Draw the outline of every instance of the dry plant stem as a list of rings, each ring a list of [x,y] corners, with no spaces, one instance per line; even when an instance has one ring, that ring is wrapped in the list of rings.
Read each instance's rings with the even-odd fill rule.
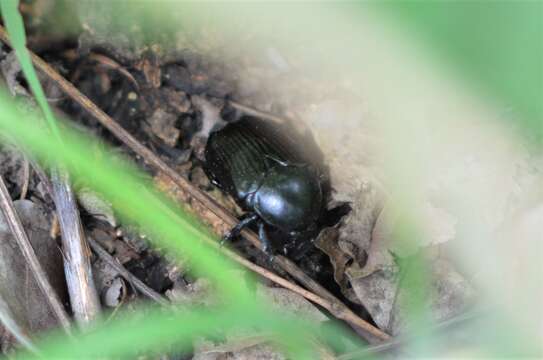
[[[217,242],[207,238],[203,238],[205,242],[239,264],[260,275],[293,292],[298,294],[312,302],[321,306],[330,312],[337,318],[352,323],[359,328],[366,329],[367,323],[349,310],[345,311],[334,299],[330,300],[315,294],[281,277],[270,271],[251,262],[233,251],[223,247]],[[380,334],[372,329],[368,327],[367,331],[375,337],[379,338]],[[302,272],[309,282],[314,281]],[[164,206],[164,211],[172,212],[172,210]],[[174,217],[177,215],[173,213],[172,216]],[[375,339],[371,337],[368,339],[372,340]],[[297,265],[291,263],[293,267]],[[289,263],[291,261],[286,259]]]
[[[23,155],[24,158],[23,163],[23,183],[21,191],[20,198],[22,200],[26,198],[28,190],[30,179],[30,166],[29,161],[26,155]]]
[[[385,340],[391,337],[360,318],[339,301],[330,300],[317,295],[279,276],[268,270],[253,263],[230,250],[223,249],[222,252],[235,261],[256,273],[274,282],[279,285],[296,293],[302,296],[308,300],[324,308],[337,318],[347,322],[359,328],[364,330],[376,338]],[[370,336],[367,341],[374,340]],[[220,246],[214,243],[214,246]]]
[[[31,340],[26,329],[17,322],[10,309],[8,305],[4,300],[0,293],[0,321],[5,328],[10,332],[21,345],[31,352],[37,355],[38,350]]]
[[[245,105],[233,100],[228,100],[229,104],[234,108],[246,114],[270,120],[279,123],[285,123],[285,119],[271,113],[256,109],[252,107]]]
[[[88,243],[92,249],[100,258],[106,262],[116,270],[122,276],[128,281],[132,283],[140,292],[149,298],[155,301],[161,305],[166,306],[170,305],[170,302],[161,295],[149,287],[131,273],[122,265],[111,255],[97,242],[91,238],[87,238]]]
[[[105,67],[119,72],[132,83],[138,92],[140,88],[138,83],[132,75],[123,67],[116,62],[109,58],[101,54],[91,53],[88,58],[95,61],[99,64]]]
[[[0,207],[5,219],[8,223],[11,230],[20,248],[22,253],[32,272],[45,298],[50,305],[53,312],[61,325],[68,334],[71,334],[69,318],[56,292],[51,285],[32,247],[29,239],[25,231],[21,221],[16,211],[6,186],[2,177],[0,177]]]
[[[237,219],[227,210],[218,204],[208,196],[172,169],[150,150],[144,146],[106,114],[69,82],[38,56],[29,51],[35,66],[45,74],[49,79],[53,81],[69,96],[80,105],[122,142],[156,169],[168,176],[179,187],[225,222],[228,226],[232,227],[237,223]],[[310,290],[319,295],[330,303],[333,310],[330,311],[333,315],[348,322],[362,331],[372,336],[366,338],[371,342],[375,342],[374,338],[386,341],[390,336],[374,326],[360,318],[338,299],[300,270],[294,263],[282,256],[276,256],[275,263]],[[260,241],[254,232],[245,231],[241,234],[256,247],[262,249]],[[9,45],[9,40],[4,29],[0,25],[0,39]]]
[[[64,259],[64,266],[71,306],[76,320],[80,326],[84,326],[97,317],[100,312],[100,303],[94,283],[90,259],[91,253],[85,238],[74,194],[70,185],[67,171],[56,167],[52,172],[52,179],[53,195],[60,227]]]
[[[413,334],[406,334],[395,338],[388,341],[359,350],[343,354],[337,358],[340,360],[353,360],[370,357],[378,354],[382,355],[385,353],[401,349],[401,347],[416,339]],[[450,330],[455,327],[465,324],[480,317],[485,315],[485,313],[477,309],[473,309],[443,321],[431,327],[430,333],[445,336],[445,332]]]

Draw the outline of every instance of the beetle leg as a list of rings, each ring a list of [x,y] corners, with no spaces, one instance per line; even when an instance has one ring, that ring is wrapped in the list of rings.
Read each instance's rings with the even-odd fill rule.
[[[263,221],[259,221],[259,238],[262,244],[263,248],[263,251],[267,254],[269,262],[273,262],[274,258],[270,240],[268,235],[267,226]]]
[[[243,215],[238,224],[232,228],[229,232],[226,233],[220,242],[221,246],[227,241],[231,241],[238,237],[243,229],[248,226],[255,221],[259,219],[258,215],[255,213],[248,213],[244,215]]]
[[[349,202],[342,202],[333,208],[326,210],[320,220],[318,226],[322,228],[325,227],[332,227],[337,225],[341,220],[345,216],[351,212],[352,208]]]

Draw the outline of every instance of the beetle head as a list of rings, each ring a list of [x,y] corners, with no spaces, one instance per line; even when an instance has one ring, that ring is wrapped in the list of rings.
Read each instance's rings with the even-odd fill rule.
[[[271,225],[287,231],[303,230],[315,223],[321,213],[323,197],[318,175],[308,166],[279,163],[269,169],[259,188],[252,196],[252,206],[262,219]]]

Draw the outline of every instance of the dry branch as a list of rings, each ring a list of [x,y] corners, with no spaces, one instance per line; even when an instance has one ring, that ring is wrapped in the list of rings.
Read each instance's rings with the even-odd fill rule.
[[[149,149],[144,146],[110,117],[106,114],[87,97],[49,65],[33,52],[29,51],[35,66],[40,70],[63,91],[97,120],[122,142],[140,156],[154,168],[167,176],[186,193],[190,194],[191,199],[196,201],[216,215],[228,226],[232,227],[237,223],[237,219],[227,210],[171,168]],[[357,315],[338,299],[318,283],[309,277],[290,260],[278,254],[275,259],[275,263],[313,292],[312,295],[329,304],[328,309],[333,315],[359,329],[366,335],[367,340],[373,343],[378,340],[386,340],[391,337],[384,332],[361,318]],[[254,232],[246,230],[241,234],[256,247],[262,249],[260,241]],[[0,39],[9,45],[9,39],[4,29],[0,26]],[[256,265],[249,263],[254,267]]]
[[[85,325],[97,317],[100,312],[100,303],[94,283],[90,258],[91,253],[86,240],[74,194],[70,185],[68,173],[56,167],[52,172],[52,179],[53,195],[60,227],[64,259],[64,266],[71,306],[76,320],[80,325]]]

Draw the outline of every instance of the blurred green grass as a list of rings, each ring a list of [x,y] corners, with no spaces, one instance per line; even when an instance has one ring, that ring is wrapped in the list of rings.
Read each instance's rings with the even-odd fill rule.
[[[543,138],[542,114],[543,110],[543,53],[542,2],[397,2],[393,1],[377,4],[383,17],[405,26],[406,31],[425,44],[432,53],[461,76],[484,90],[484,94],[512,111],[525,135],[540,144]],[[133,182],[134,169],[108,155],[108,160],[98,167],[104,171],[113,168],[127,170],[128,177],[109,177],[99,171],[99,179],[92,185],[112,199],[117,208],[126,218],[135,219],[146,227],[157,228],[156,237],[160,245],[177,254],[189,255],[197,260],[197,273],[215,278],[221,289],[252,309],[256,306],[255,312],[248,311],[245,315],[254,314],[265,324],[281,331],[294,344],[298,341],[302,344],[307,333],[290,330],[286,324],[273,322],[273,317],[253,303],[245,289],[236,287],[237,281],[228,275],[232,265],[217,257],[213,250],[200,245],[198,238],[211,236],[193,219],[168,217],[163,215],[142,219],[140,212],[150,214],[149,207],[158,211],[162,199],[160,195],[140,191],[151,185]],[[84,346],[76,349],[62,344],[63,340],[57,340],[51,345],[42,345],[47,349],[52,346],[51,354],[68,357],[77,354],[84,356],[86,351],[91,351],[108,336],[119,336],[119,345],[112,341],[112,350],[101,354],[119,354],[132,350],[128,344],[160,324],[161,318],[151,316],[136,329],[120,327],[118,331],[106,326],[97,331],[103,338],[90,336]],[[0,126],[4,132],[13,134],[37,154],[62,152],[50,138],[44,143],[39,142],[44,133],[34,134],[24,121],[19,125],[7,120],[20,116],[4,97],[1,103]],[[71,171],[82,177],[88,177],[97,162],[84,155],[91,142],[74,137],[66,146],[70,153],[48,159],[53,163],[57,161],[69,161]],[[215,325],[254,325],[253,319],[243,317],[235,319],[233,310],[232,317],[225,320],[221,317],[214,323],[207,315],[196,312],[183,320],[209,324],[202,332],[208,331]],[[414,269],[407,279],[419,299],[424,299],[426,292],[424,285],[424,264],[414,263]],[[146,41],[151,43],[166,24],[171,31],[175,23],[160,24],[160,16],[156,16],[143,27]],[[421,308],[422,301],[413,305],[414,329],[427,326],[428,322]],[[180,327],[170,326],[166,335],[186,339],[180,335],[188,329],[187,322]],[[507,348],[507,342],[493,345],[490,341],[485,347],[495,354],[500,347]],[[171,340],[157,337],[154,344],[148,343],[146,349],[158,347]],[[398,238],[408,241],[414,234],[407,233]],[[20,47],[24,37],[19,33],[17,42]],[[113,5],[121,9],[126,3],[117,2]],[[192,4],[188,11],[198,11],[198,7]],[[126,24],[132,24],[132,18],[125,16]],[[137,8],[133,13],[141,17],[141,9]],[[502,336],[509,335],[508,329],[504,329]],[[360,4],[365,12],[368,3]],[[80,162],[93,163],[91,168]],[[119,23],[119,32],[126,25]],[[38,79],[28,79],[31,85]],[[304,357],[303,352],[294,353]]]
[[[193,338],[197,334],[242,327],[258,326],[264,329],[274,330],[280,342],[286,344],[296,357],[313,358],[312,348],[305,342],[313,332],[309,326],[297,326],[294,319],[283,320],[264,306],[257,303],[247,284],[252,277],[243,276],[244,281],[239,280],[240,268],[223,257],[214,249],[203,242],[204,238],[213,238],[207,229],[175,205],[153,190],[153,185],[142,181],[143,176],[124,160],[107,151],[99,154],[87,150],[100,148],[95,142],[67,129],[61,129],[62,142],[48,134],[44,128],[37,125],[41,120],[38,116],[23,115],[3,90],[0,94],[0,133],[14,139],[16,143],[48,165],[63,163],[75,179],[81,179],[110,200],[122,221],[135,222],[149,233],[155,244],[174,257],[191,259],[191,271],[194,275],[209,277],[226,305],[219,314],[210,314],[199,311],[179,315],[179,322],[164,324],[167,319],[151,315],[146,317],[136,326],[125,326],[119,323],[126,319],[120,318],[115,321],[116,325],[106,324],[96,327],[90,334],[83,336],[84,342],[69,343],[65,338],[54,338],[51,343],[38,344],[39,348],[52,349],[43,354],[52,359],[72,358],[79,354],[100,352],[100,357],[121,352],[132,353],[136,350],[160,349],[166,339],[174,338],[181,343]],[[161,328],[165,331],[152,342],[137,342],[142,338],[147,338]],[[108,339],[112,347],[103,347],[103,339]],[[176,211],[165,211],[164,203]]]
[[[446,66],[455,70],[457,75],[467,80],[484,91],[489,98],[493,97],[506,108],[512,111],[525,135],[540,144],[543,139],[543,2],[539,1],[392,1],[378,3],[383,15],[391,18],[425,44],[430,51]]]
[[[211,278],[226,306],[216,313],[194,309],[187,309],[182,313],[170,313],[152,312],[136,322],[129,318],[120,318],[110,324],[105,323],[80,337],[77,342],[71,342],[61,337],[38,345],[44,356],[53,359],[86,356],[98,357],[134,355],[138,352],[152,349],[161,350],[166,345],[177,344],[177,348],[189,345],[195,336],[235,327],[259,326],[275,331],[280,342],[297,357],[311,359],[314,355],[314,350],[304,342],[309,338],[310,326],[296,326],[297,321],[292,319],[286,320],[267,310],[255,301],[245,282],[239,281],[239,268],[204,243],[204,239],[215,241],[209,231],[194,218],[153,190],[153,184],[143,182],[135,169],[126,162],[110,153],[90,155],[88,150],[98,148],[92,141],[63,128],[61,132],[50,108],[25,46],[26,37],[23,22],[17,10],[18,1],[7,0],[1,3],[2,14],[14,48],[28,82],[47,120],[50,130],[55,136],[49,136],[47,130],[39,126],[40,116],[23,116],[4,93],[0,93],[0,129],[3,134],[11,136],[28,151],[50,166],[62,163],[76,179],[82,179],[110,200],[121,218],[128,222],[135,222],[150,232],[157,245],[179,258],[190,258],[194,274]],[[176,211],[165,211],[164,203]]]

